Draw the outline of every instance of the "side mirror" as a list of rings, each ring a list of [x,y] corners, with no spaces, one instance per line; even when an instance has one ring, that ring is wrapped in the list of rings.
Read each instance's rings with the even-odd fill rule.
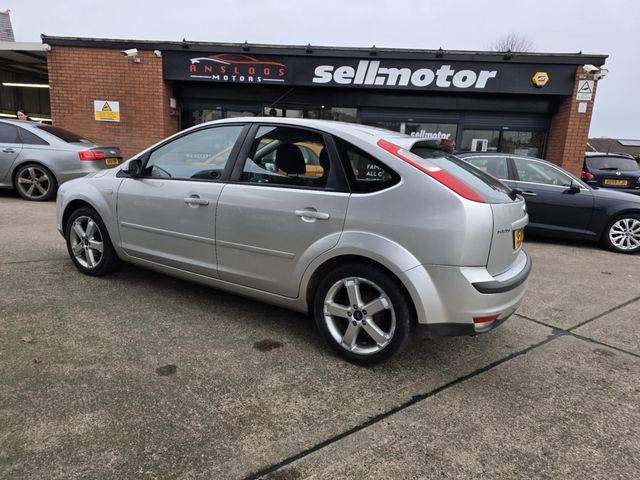
[[[142,173],[142,161],[139,159],[132,159],[121,168],[122,171],[126,173],[133,178],[139,178]]]
[[[581,186],[576,180],[572,180],[570,185],[569,190],[572,193],[577,193],[581,191]]]

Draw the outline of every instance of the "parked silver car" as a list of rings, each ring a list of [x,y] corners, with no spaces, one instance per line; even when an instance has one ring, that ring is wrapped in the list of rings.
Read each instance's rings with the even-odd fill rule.
[[[320,330],[333,349],[349,361],[366,365],[382,361],[406,346],[416,325],[424,327],[433,335],[471,335],[488,331],[514,313],[524,295],[532,262],[522,248],[522,231],[528,220],[524,202],[503,184],[461,160],[434,149],[420,139],[360,125],[324,121],[268,118],[241,118],[211,122],[183,131],[140,153],[118,169],[96,173],[62,185],[57,198],[57,227],[66,240],[70,257],[80,271],[90,275],[103,275],[113,270],[121,260],[303,312],[312,312]],[[320,166],[306,164],[314,155],[304,155],[303,151],[314,151]]]
[[[66,181],[106,168],[111,168],[121,163],[122,159],[119,148],[100,146],[81,136],[61,128],[27,121],[7,120],[0,120],[0,188],[15,188],[24,199],[36,201],[44,201],[53,198],[59,185]]]

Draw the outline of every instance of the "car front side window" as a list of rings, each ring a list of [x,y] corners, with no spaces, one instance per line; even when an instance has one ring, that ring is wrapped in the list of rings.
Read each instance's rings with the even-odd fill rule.
[[[221,176],[226,166],[232,151],[243,129],[243,125],[228,125],[202,129],[178,138],[158,148],[152,152],[144,168],[143,176],[155,178],[192,179],[199,180],[215,180]]]
[[[520,158],[513,158],[518,176],[520,181],[525,182],[556,186],[569,187],[574,179],[555,168],[542,162],[529,160]]]

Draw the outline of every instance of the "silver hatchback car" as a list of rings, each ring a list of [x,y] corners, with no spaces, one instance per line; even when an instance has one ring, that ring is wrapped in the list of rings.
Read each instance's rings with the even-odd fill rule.
[[[380,129],[337,122],[280,118],[237,118],[203,124],[177,134],[140,153],[117,169],[100,172],[63,184],[57,198],[57,228],[65,238],[70,256],[79,270],[90,275],[105,275],[124,261],[299,311],[312,313],[323,336],[337,353],[353,363],[374,364],[404,349],[417,325],[435,336],[466,335],[488,332],[515,312],[525,293],[531,262],[522,247],[522,233],[528,219],[523,199],[482,171],[415,138]]]
[[[82,136],[58,127],[28,121],[0,120],[0,188],[15,188],[24,199],[35,201],[45,201],[54,197],[59,185],[68,180],[80,177],[95,171],[116,166],[122,161],[119,148],[100,146]]]

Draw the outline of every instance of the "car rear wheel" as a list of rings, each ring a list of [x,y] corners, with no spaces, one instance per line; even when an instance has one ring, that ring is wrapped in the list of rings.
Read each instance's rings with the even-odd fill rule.
[[[629,213],[615,219],[610,223],[603,237],[603,242],[605,246],[614,251],[621,253],[633,254],[640,251],[640,215]]]
[[[57,190],[57,183],[55,178],[51,171],[45,167],[39,164],[32,163],[23,165],[16,171],[14,179],[14,184],[17,191],[24,199],[32,201],[45,201],[51,199],[55,194]]]
[[[367,265],[352,264],[340,267],[329,274],[321,281],[316,292],[314,304],[314,315],[319,330],[334,351],[350,362],[362,365],[373,365],[386,360],[404,349],[408,344],[415,325],[414,314],[406,295],[395,279],[375,268]]]
[[[113,247],[105,225],[96,211],[88,207],[83,207],[73,212],[68,220],[65,231],[65,236],[69,254],[76,267],[83,273],[93,276],[101,276],[112,272],[119,267],[120,261]]]

